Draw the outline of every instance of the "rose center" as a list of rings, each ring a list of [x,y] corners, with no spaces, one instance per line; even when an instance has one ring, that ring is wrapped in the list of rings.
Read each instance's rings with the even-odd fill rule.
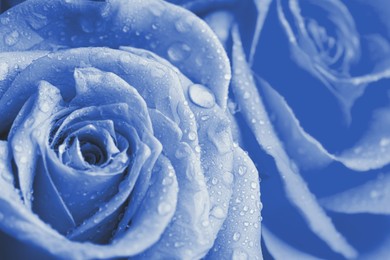
[[[91,165],[100,165],[107,161],[107,152],[103,146],[102,148],[99,144],[95,144],[91,142],[85,141],[81,141],[80,144],[80,151],[85,161]]]

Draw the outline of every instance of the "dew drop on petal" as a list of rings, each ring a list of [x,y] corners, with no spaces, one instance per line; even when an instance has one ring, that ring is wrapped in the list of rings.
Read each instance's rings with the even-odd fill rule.
[[[158,213],[161,215],[165,215],[169,213],[171,211],[172,207],[169,203],[165,202],[161,202],[158,207]]]
[[[9,33],[4,36],[4,41],[6,45],[10,46],[14,45],[18,42],[19,38],[19,33],[17,31],[13,31]]]
[[[211,215],[215,217],[216,218],[221,219],[225,217],[225,215],[224,211],[221,207],[217,206],[215,206],[211,211]]]
[[[188,134],[188,136],[189,140],[194,141],[196,138],[196,133],[192,131],[191,130]]]
[[[215,98],[213,93],[209,89],[202,85],[198,84],[194,84],[189,87],[188,92],[190,98],[193,103],[201,107],[206,108],[210,108],[214,106],[215,104]]]
[[[22,156],[20,159],[20,162],[24,164],[28,162],[28,158],[26,156]]]
[[[210,224],[211,223],[207,220],[203,220],[205,221],[202,221],[202,226],[204,227],[208,227]]]
[[[233,235],[233,239],[234,241],[238,241],[240,239],[241,235],[239,232],[235,232]]]
[[[166,186],[171,185],[173,183],[173,179],[170,177],[165,177],[162,182],[163,185]]]
[[[255,182],[251,182],[251,187],[252,189],[256,189],[257,187],[257,183]]]
[[[176,42],[169,47],[167,53],[170,60],[176,62],[182,61],[189,57],[191,53],[191,49],[190,46],[184,43],[180,42]]]
[[[201,120],[204,121],[208,120],[210,117],[211,116],[205,115],[201,117]]]
[[[43,102],[38,105],[40,106],[38,106],[41,111],[45,113],[49,112],[50,108],[50,106],[47,102]]]
[[[247,169],[248,168],[244,165],[240,165],[238,169],[238,174],[242,176],[243,175],[246,173]]]
[[[182,18],[178,20],[175,24],[175,27],[178,32],[182,33],[190,31],[191,27],[192,27],[193,21],[191,17],[189,16],[183,16]]]

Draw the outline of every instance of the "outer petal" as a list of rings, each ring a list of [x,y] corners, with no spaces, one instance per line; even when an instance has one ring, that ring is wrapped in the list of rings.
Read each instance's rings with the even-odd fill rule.
[[[10,86],[12,82],[19,72],[23,70],[35,60],[45,55],[49,52],[45,51],[28,51],[24,52],[1,52],[0,55],[0,99]]]
[[[35,164],[38,156],[37,149],[37,144],[32,135],[32,130],[35,130],[47,120],[59,109],[59,104],[62,99],[58,89],[57,89],[46,82],[41,82],[38,88],[39,88],[38,94],[31,98],[29,103],[27,102],[22,112],[15,121],[8,139],[11,143],[16,165],[18,168],[19,183],[24,202],[27,207],[31,208],[32,192],[32,187],[35,174]]]
[[[168,59],[178,67],[195,82],[204,84],[213,91],[219,104],[224,107],[226,104],[228,84],[230,79],[230,73],[229,62],[222,46],[209,27],[192,13],[184,9],[162,1],[140,0],[113,0],[106,2],[95,2],[75,0],[70,1],[58,0],[48,2],[41,0],[32,0],[20,4],[1,16],[3,20],[7,20],[7,24],[0,27],[0,38],[10,36],[12,40],[11,44],[4,43],[0,45],[0,50],[4,51],[34,49],[51,49],[50,44],[65,45],[70,47],[93,46],[103,46],[118,47],[122,45],[129,45],[151,50],[161,56]],[[176,25],[182,22],[184,26]],[[20,37],[23,33],[24,37]],[[197,69],[193,69],[195,65]]]

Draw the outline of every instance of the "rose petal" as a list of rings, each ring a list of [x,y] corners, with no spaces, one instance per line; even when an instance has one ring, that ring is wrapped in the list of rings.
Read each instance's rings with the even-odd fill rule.
[[[130,2],[126,0],[113,0],[102,3],[74,1],[51,1],[50,4],[42,0],[32,0],[18,5],[2,15],[3,19],[10,18],[9,24],[0,28],[0,39],[16,31],[25,37],[14,37],[14,44],[0,44],[0,50],[24,50],[32,48],[39,42],[38,49],[49,49],[42,43],[52,43],[71,47],[92,46],[108,46],[117,47],[121,45],[130,45],[152,50],[159,55],[170,60],[195,82],[204,84],[212,90],[219,104],[225,107],[226,103],[228,84],[230,79],[229,62],[222,46],[209,27],[192,13],[186,10],[162,1],[148,1],[134,0]],[[174,26],[182,19],[189,21],[191,25],[187,27],[186,31],[179,30]],[[193,69],[194,64],[199,68]],[[79,23],[73,23],[76,19]],[[168,33],[171,37],[165,37]]]
[[[284,187],[290,202],[300,210],[303,217],[315,234],[326,242],[333,250],[342,254],[346,257],[354,257],[357,253],[355,250],[336,229],[331,221],[326,215],[325,211],[320,207],[316,199],[309,189],[307,185],[300,175],[298,169],[285,152],[279,139],[266,112],[262,99],[259,94],[248,66],[245,61],[245,56],[242,48],[239,33],[236,26],[233,31],[233,63],[234,77],[232,83],[232,87],[238,103],[243,111],[244,118],[255,136],[257,141],[265,151],[273,157],[279,172],[283,177]],[[237,68],[241,68],[241,73],[237,73]]]
[[[218,236],[212,248],[207,255],[207,259],[221,259],[230,256],[233,258],[240,256],[244,259],[261,259],[261,248],[260,244],[261,230],[260,222],[261,220],[260,185],[258,171],[248,155],[240,148],[236,148],[234,152],[234,175],[231,173],[226,173],[225,181],[234,183],[233,194],[229,206],[228,216],[224,223],[223,228],[219,231]]]
[[[178,196],[178,185],[174,170],[168,159],[164,156],[160,156],[156,163],[156,167],[153,170],[151,185],[140,207],[129,222],[130,218],[126,218],[129,211],[125,211],[124,216],[118,227],[119,231],[114,239],[114,243],[121,241],[125,244],[127,243],[126,238],[137,239],[141,237],[147,238],[156,242],[168,225],[175,213]],[[153,237],[149,235],[153,233]],[[126,232],[121,231],[126,229]]]
[[[260,78],[257,82],[258,89],[264,98],[264,105],[268,108],[267,111],[271,111],[275,115],[272,124],[277,132],[280,139],[284,141],[283,144],[289,156],[301,167],[305,169],[310,169],[318,167],[322,167],[332,162],[336,157],[332,155],[315,139],[306,132],[304,130],[295,116],[292,110],[288,105],[283,97],[280,96],[268,83],[261,79]]]
[[[380,175],[376,178],[363,184],[334,195],[321,199],[321,204],[327,209],[332,211],[353,214],[361,213],[384,214],[390,214],[390,207],[388,203],[390,196],[390,192],[389,188],[390,182],[390,177],[389,173],[384,175]]]
[[[19,183],[24,202],[27,207],[31,207],[32,192],[32,188],[35,172],[35,165],[38,155],[36,147],[36,140],[33,140],[32,136],[32,130],[34,130],[43,124],[59,107],[59,103],[62,99],[58,89],[46,82],[42,81],[39,85],[38,90],[38,95],[30,99],[25,106],[14,123],[10,133],[8,139],[11,142],[15,163],[18,169],[18,173]]]
[[[337,161],[349,168],[358,171],[364,171],[381,168],[390,162],[390,158],[386,151],[388,148],[388,137],[386,125],[388,120],[387,109],[385,108],[377,110],[374,115],[370,127],[358,142],[352,147],[344,151],[339,155],[335,155],[330,153],[315,139],[305,131],[284,98],[279,95],[268,83],[262,80],[258,80],[257,86],[264,97],[264,103],[268,109],[274,113],[276,119],[272,123],[281,139],[285,141],[284,145],[289,156],[295,160],[301,167],[306,169],[325,166],[332,161]]]
[[[34,199],[32,203],[32,208],[33,212],[39,216],[45,223],[50,224],[53,228],[57,230],[63,234],[76,226],[76,224],[69,210],[62,199],[56,187],[42,162],[42,159],[39,159],[36,166],[34,182]]]
[[[0,173],[1,171],[0,185],[4,191],[4,193],[9,192],[15,192],[14,187],[14,177],[11,163],[12,155],[12,154],[9,147],[7,146],[9,145],[7,141],[4,141],[0,140]]]
[[[156,137],[161,141],[164,148],[163,152],[170,160],[174,166],[179,186],[178,204],[175,212],[175,216],[157,244],[146,251],[142,256],[149,259],[155,257],[163,255],[166,257],[173,256],[172,254],[183,256],[196,255],[203,254],[209,245],[209,227],[200,225],[203,222],[208,222],[209,201],[208,192],[204,177],[201,173],[199,161],[195,152],[187,143],[181,142],[183,134],[181,130],[176,123],[172,121],[161,113],[152,109],[151,114]],[[175,252],[171,251],[175,248]]]
[[[19,72],[23,70],[28,66],[35,60],[46,55],[49,52],[43,51],[30,51],[26,52],[0,52],[0,99],[10,86],[12,82]]]
[[[280,240],[265,227],[263,226],[262,234],[263,238],[268,250],[269,250],[271,255],[276,259],[286,259],[307,260],[311,260],[318,259],[318,258],[297,250],[293,247],[287,244]]]

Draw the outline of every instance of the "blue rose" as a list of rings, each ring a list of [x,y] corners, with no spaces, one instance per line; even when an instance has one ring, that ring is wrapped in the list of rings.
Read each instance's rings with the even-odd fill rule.
[[[242,150],[233,138],[227,105],[228,86],[231,78],[229,61],[221,44],[206,23],[185,9],[162,1],[126,0],[92,1],[72,0],[28,0],[0,14],[0,121],[0,224],[1,258],[111,259],[121,257],[184,259],[214,258],[261,259],[260,236],[260,196],[257,170],[247,153]]]
[[[230,96],[230,107],[244,134],[242,144],[257,163],[262,180],[263,223],[262,236],[264,241],[263,254],[265,258],[288,259],[351,259],[386,259],[390,257],[389,244],[389,208],[388,204],[390,181],[388,170],[390,160],[389,151],[389,107],[390,47],[388,15],[390,11],[388,1],[337,1],[298,0],[210,1],[185,1],[175,1],[196,12],[211,26],[223,43],[232,61],[233,72]],[[262,150],[253,142],[254,137]]]

